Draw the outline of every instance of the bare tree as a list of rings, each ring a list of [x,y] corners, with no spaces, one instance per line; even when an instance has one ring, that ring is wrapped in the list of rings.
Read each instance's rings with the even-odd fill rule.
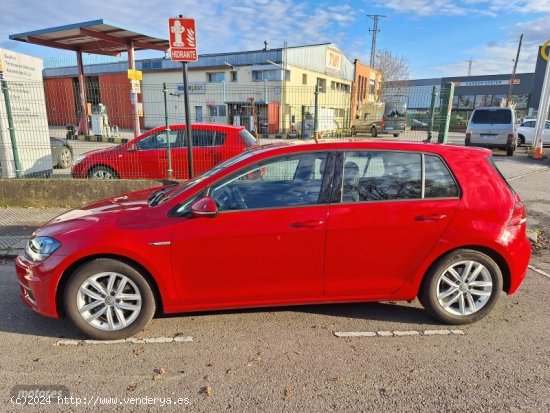
[[[379,50],[377,54],[376,65],[376,69],[381,70],[383,78],[380,91],[379,96],[383,97],[385,92],[392,95],[403,94],[408,86],[409,72],[409,62],[405,57],[396,55],[387,50]]]

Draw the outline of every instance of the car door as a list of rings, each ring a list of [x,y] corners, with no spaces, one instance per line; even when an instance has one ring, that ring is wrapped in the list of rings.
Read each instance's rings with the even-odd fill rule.
[[[170,147],[175,147],[178,134],[178,131],[174,130],[169,131],[163,130],[154,133],[138,141],[135,146],[137,156],[136,157],[142,172],[142,178],[147,179],[167,179],[168,175],[167,155],[168,143],[170,143]]]
[[[221,162],[219,154],[219,142],[223,143],[225,140],[225,133],[210,125],[200,125],[192,124],[193,170],[194,176],[201,174]],[[176,143],[172,160],[174,172],[175,179],[188,179],[189,177],[186,134],[184,126],[178,126],[181,133],[180,138]]]
[[[442,160],[436,156],[411,153],[384,151],[360,151],[343,153],[340,203],[330,204],[330,215],[327,231],[326,263],[325,272],[327,297],[384,297],[400,288],[440,238],[454,215],[460,201],[457,185]],[[426,172],[424,190],[422,186],[422,167],[424,163]]]
[[[323,261],[328,209],[326,201],[330,187],[323,175],[328,154],[323,152],[278,157],[246,168],[210,187],[207,192],[217,203],[220,213],[214,218],[184,218],[175,225],[172,242],[172,264],[177,289],[183,305],[193,308],[212,308],[234,306],[250,306],[269,303],[277,304],[302,302],[321,298],[323,293]]]

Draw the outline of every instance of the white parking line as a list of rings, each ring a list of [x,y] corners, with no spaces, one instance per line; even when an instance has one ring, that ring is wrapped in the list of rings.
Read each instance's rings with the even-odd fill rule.
[[[101,341],[103,340],[59,340],[53,345],[60,346],[67,346],[90,345],[97,345],[120,344],[160,344],[169,343],[192,342],[194,337],[186,336],[178,336],[176,337],[169,337],[147,338],[142,339],[132,338],[117,340]]]
[[[335,336],[340,338],[361,337],[391,337],[414,336],[423,336],[446,335],[465,335],[465,332],[463,330],[455,329],[443,329],[441,330],[429,330],[419,331],[415,330],[395,331],[377,331],[355,332],[332,332]]]
[[[544,276],[550,278],[550,274],[548,274],[545,272],[531,265],[528,265],[528,268],[539,274]]]

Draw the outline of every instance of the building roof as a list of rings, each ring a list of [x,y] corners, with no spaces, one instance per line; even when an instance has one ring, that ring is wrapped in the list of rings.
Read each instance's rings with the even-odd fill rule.
[[[113,23],[101,19],[43,29],[22,33],[10,35],[9,39],[61,49],[96,54],[115,56],[127,50],[131,44],[135,50],[146,50],[150,49],[164,51],[170,49],[168,40],[144,34],[139,31],[123,28]]]

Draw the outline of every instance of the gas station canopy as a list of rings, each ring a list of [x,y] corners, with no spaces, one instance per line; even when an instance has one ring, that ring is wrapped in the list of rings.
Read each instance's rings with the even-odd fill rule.
[[[135,50],[153,50],[166,51],[170,48],[168,40],[147,35],[128,29],[122,28],[110,22],[101,19],[91,21],[43,29],[17,34],[10,35],[9,39],[50,47],[78,52],[114,56],[127,51],[131,47]]]

